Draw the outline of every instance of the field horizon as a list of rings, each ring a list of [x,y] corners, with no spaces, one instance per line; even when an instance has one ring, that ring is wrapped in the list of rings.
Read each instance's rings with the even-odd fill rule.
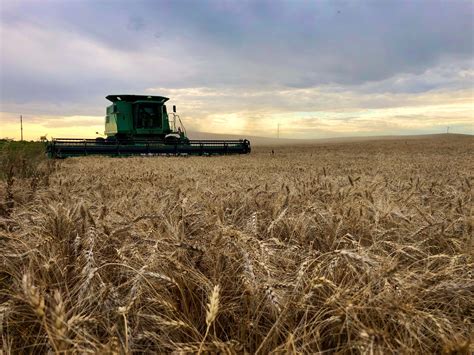
[[[474,134],[456,133],[435,133],[417,134],[395,135],[381,135],[359,136],[347,136],[323,138],[302,139],[288,138],[276,138],[259,136],[232,134],[225,134],[204,132],[190,131],[189,134],[190,139],[249,139],[253,145],[265,146],[274,145],[310,145],[332,143],[347,143],[380,140],[393,140],[416,139],[433,139],[447,137],[474,137]]]
[[[189,139],[203,140],[207,139],[211,140],[215,139],[220,140],[249,139],[253,145],[258,146],[285,145],[314,145],[332,143],[346,143],[372,141],[395,140],[431,139],[444,138],[442,137],[463,138],[474,137],[474,134],[460,133],[435,133],[417,134],[395,135],[379,135],[357,136],[347,136],[323,138],[302,139],[290,138],[277,138],[239,134],[235,134],[213,133],[201,131],[188,131]],[[0,141],[11,141],[20,142],[20,140],[6,137],[2,137]],[[39,140],[23,140],[26,142],[39,142]],[[52,137],[49,139],[56,138],[57,137]],[[65,138],[69,137],[61,137]]]

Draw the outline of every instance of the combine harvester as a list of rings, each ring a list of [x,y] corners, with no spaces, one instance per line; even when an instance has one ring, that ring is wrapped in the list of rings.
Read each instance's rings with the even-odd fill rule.
[[[173,118],[170,122],[165,103],[169,98],[158,96],[134,95],[110,95],[106,97],[113,104],[107,107],[105,121],[105,132],[106,138],[86,139],[64,138],[56,138],[48,143],[47,150],[49,158],[61,158],[91,155],[125,156],[144,155],[212,155],[237,154],[248,154],[251,150],[250,143],[247,139],[235,140],[188,140],[185,128],[176,112],[176,106],[173,106]]]

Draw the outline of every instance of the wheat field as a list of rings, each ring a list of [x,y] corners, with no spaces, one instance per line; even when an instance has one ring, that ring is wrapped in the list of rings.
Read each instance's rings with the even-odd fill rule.
[[[256,147],[249,156],[195,157],[74,158],[61,161],[41,161],[31,170],[24,161],[10,159],[7,177],[0,182],[0,329],[3,354],[14,353],[276,353],[414,353],[469,353],[473,351],[473,311],[474,307],[472,186],[474,182],[474,138],[467,136],[446,135],[439,137],[285,147]]]

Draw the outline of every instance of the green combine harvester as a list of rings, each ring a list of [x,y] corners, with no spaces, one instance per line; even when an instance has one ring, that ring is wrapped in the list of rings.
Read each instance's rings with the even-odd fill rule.
[[[176,106],[173,106],[172,118],[170,122],[165,103],[169,98],[158,96],[136,95],[110,95],[106,97],[113,104],[107,107],[105,121],[105,132],[106,138],[87,139],[65,138],[56,138],[48,143],[47,150],[49,158],[61,158],[91,155],[123,156],[148,155],[213,155],[236,154],[248,154],[251,150],[250,143],[247,139],[235,140],[192,140],[188,139],[185,128],[176,112]]]

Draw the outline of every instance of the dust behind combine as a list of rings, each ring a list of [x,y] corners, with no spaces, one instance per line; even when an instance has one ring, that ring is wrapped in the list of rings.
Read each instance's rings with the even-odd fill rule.
[[[124,158],[86,157],[62,161],[43,183],[32,184],[31,178],[17,179],[9,187],[2,181],[2,201],[9,200],[0,224],[2,264],[1,297],[2,342],[4,351],[116,351],[257,353],[282,352],[335,352],[400,353],[469,352],[472,339],[473,280],[472,239],[472,199],[474,138],[450,135],[430,138],[292,147],[256,148],[250,156],[167,158]]]

